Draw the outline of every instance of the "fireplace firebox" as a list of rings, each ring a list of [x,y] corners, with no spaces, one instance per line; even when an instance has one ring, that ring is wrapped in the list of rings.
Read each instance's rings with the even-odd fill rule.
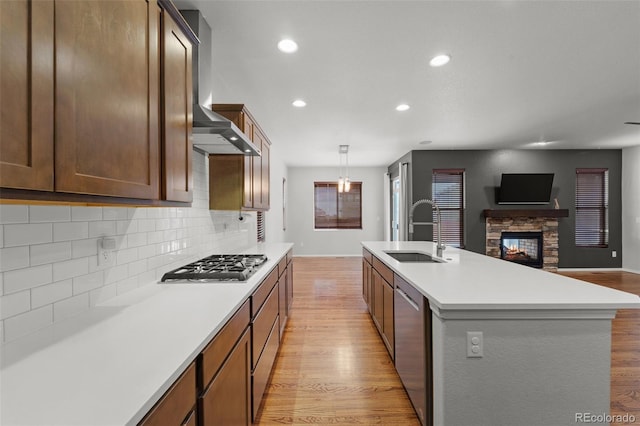
[[[500,240],[500,258],[506,260],[537,268],[543,268],[543,255],[542,232],[502,232]]]

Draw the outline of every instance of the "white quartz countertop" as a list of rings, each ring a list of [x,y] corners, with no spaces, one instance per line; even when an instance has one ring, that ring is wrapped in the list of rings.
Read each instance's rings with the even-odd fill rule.
[[[428,298],[431,306],[440,311],[452,311],[529,310],[533,311],[556,310],[572,311],[585,310],[614,310],[624,308],[640,308],[640,296],[589,283],[541,270],[451,247],[447,247],[442,256],[447,263],[399,262],[387,254],[388,251],[417,251],[435,255],[435,244],[431,242],[417,241],[403,241],[401,242],[363,242],[362,245],[381,261],[410,283]]]
[[[289,243],[259,244],[244,253],[265,253],[269,260],[245,282],[211,283],[151,284],[112,299],[85,312],[18,340],[4,344],[1,348],[0,393],[0,425],[80,425],[84,426],[137,424],[202,350],[293,245]]]

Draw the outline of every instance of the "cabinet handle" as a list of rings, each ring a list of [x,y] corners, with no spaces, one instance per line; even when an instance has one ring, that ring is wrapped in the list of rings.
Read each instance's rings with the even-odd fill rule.
[[[396,292],[406,300],[415,310],[419,312],[420,310],[419,306],[411,299],[409,295],[399,288],[395,288]]]

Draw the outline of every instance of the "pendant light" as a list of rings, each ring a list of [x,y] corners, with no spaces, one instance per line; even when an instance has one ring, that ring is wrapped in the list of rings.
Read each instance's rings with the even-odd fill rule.
[[[348,159],[348,155],[349,145],[339,145],[339,168],[338,193],[349,192],[350,188],[349,172]],[[343,176],[342,159],[343,154],[345,157],[346,169]]]

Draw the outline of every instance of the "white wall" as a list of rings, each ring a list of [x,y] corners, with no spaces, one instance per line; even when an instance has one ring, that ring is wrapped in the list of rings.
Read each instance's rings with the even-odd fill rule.
[[[640,274],[640,146],[622,149],[622,216],[623,244],[623,268]]]
[[[386,171],[385,167],[358,168],[354,167],[350,168],[350,179],[355,182],[362,182],[362,230],[314,230],[314,181],[337,181],[338,167],[323,168],[319,167],[293,167],[288,169],[287,229],[284,236],[286,240],[294,243],[294,255],[319,255],[328,256],[361,255],[362,251],[360,241],[382,240],[384,236],[383,231],[383,175]]]
[[[101,302],[144,285],[152,285],[167,271],[199,258],[215,253],[229,253],[250,247],[256,243],[255,213],[247,213],[244,222],[238,221],[238,212],[208,211],[208,162],[202,154],[194,153],[194,200],[191,208],[146,208],[19,205],[0,205],[0,342],[12,340],[83,311]],[[116,265],[105,269],[97,269],[97,240],[105,235],[116,239]]]
[[[265,227],[266,241],[271,243],[278,242],[285,242],[285,232],[283,228],[283,212],[282,208],[283,198],[283,193],[282,184],[283,178],[287,178],[287,168],[283,161],[280,160],[281,157],[279,153],[281,146],[275,144],[271,146],[270,157],[270,209],[265,213],[266,229]]]

